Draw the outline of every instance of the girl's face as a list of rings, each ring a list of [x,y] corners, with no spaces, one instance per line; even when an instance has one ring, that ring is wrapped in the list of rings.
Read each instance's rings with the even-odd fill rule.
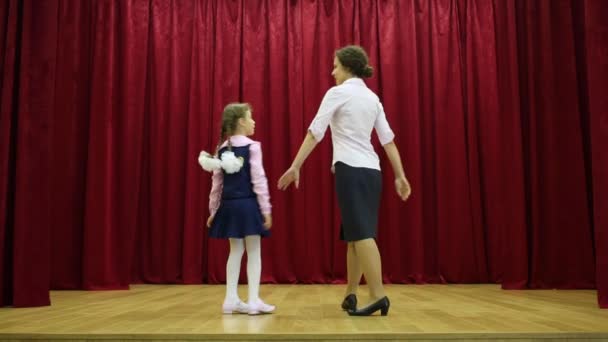
[[[337,85],[341,85],[344,81],[354,76],[342,65],[337,57],[334,57],[334,67],[331,74],[335,79]]]
[[[252,118],[252,114],[250,110],[249,109],[246,113],[244,118],[240,118],[239,121],[240,129],[241,127],[244,134],[244,135],[249,136],[253,135],[255,130],[255,122]]]

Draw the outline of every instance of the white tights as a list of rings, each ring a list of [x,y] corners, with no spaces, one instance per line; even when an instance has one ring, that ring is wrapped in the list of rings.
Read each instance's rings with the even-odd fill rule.
[[[247,253],[247,264],[248,290],[248,301],[251,303],[258,300],[259,296],[259,290],[261,271],[261,243],[259,235],[245,236],[245,239],[239,239],[233,238],[229,239],[230,243],[230,252],[227,263],[226,270],[226,292],[225,303],[235,303],[240,301],[237,290],[238,280],[240,271],[241,260],[246,247]]]

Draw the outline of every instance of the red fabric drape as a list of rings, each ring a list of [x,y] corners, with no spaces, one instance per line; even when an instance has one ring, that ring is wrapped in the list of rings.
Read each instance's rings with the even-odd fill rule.
[[[597,288],[600,307],[608,307],[608,245],[608,159],[603,152],[608,146],[607,88],[608,8],[603,0],[571,0],[296,1],[142,0],[120,1],[9,1],[0,4],[1,71],[0,116],[0,295],[3,305],[30,306],[49,304],[49,289],[127,289],[130,283],[223,283],[228,243],[207,239],[204,227],[210,178],[195,162],[200,149],[213,150],[218,141],[221,110],[229,101],[251,102],[270,186],[274,220],[273,237],[263,242],[263,282],[341,283],[345,276],[345,246],[337,240],[339,219],[330,171],[331,149],[329,134],[303,167],[301,189],[278,193],[274,185],[295,154],[326,90],[332,86],[331,69],[334,50],[351,42],[366,47],[376,74],[367,83],[381,97],[413,186],[413,195],[405,205],[394,194],[391,169],[383,155],[384,183],[378,241],[381,249],[385,281],[397,283],[501,283],[504,288]]]
[[[596,284],[598,291],[598,303],[601,308],[608,308],[608,155],[603,147],[608,146],[608,99],[605,95],[608,83],[608,24],[605,19],[608,9],[608,2],[600,0],[593,0],[584,2],[584,7],[579,10],[579,18],[584,19],[584,27],[583,31],[584,45],[581,49],[583,53],[579,63],[585,67],[586,72],[582,86],[584,102],[584,109],[588,114],[587,122],[590,132],[590,144],[592,169],[591,173],[593,204],[594,239],[596,258]]]

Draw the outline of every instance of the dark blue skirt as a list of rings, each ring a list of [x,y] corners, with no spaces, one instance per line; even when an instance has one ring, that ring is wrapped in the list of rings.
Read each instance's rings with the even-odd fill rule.
[[[249,198],[227,199],[222,199],[220,206],[214,217],[212,224],[209,230],[209,237],[222,239],[233,238],[242,238],[252,235],[259,235],[263,237],[270,237],[270,230],[265,229],[263,225],[264,220],[255,197],[247,197]]]
[[[353,167],[338,161],[335,165],[335,184],[342,223],[340,229],[340,239],[347,241],[357,241],[376,237],[379,206],[381,197],[382,183],[382,176],[380,171],[374,169],[357,167]]]

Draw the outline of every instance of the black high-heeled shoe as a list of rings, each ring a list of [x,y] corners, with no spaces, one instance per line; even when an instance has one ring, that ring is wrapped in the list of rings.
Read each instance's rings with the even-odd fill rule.
[[[379,310],[382,316],[386,316],[389,310],[390,304],[389,298],[385,296],[379,300],[372,304],[366,307],[359,310],[348,310],[348,314],[351,316],[369,316]]]
[[[352,310],[356,310],[357,302],[357,298],[355,294],[349,294],[349,295],[345,297],[341,305],[342,309],[346,311]]]

